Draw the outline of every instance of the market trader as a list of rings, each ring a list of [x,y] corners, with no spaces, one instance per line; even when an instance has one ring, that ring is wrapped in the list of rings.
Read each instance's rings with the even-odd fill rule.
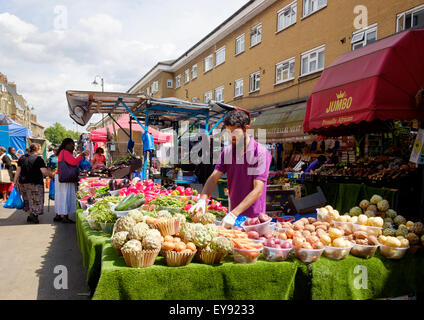
[[[232,228],[238,216],[256,217],[261,213],[265,213],[266,209],[266,190],[268,175],[272,157],[268,150],[262,145],[255,141],[253,137],[247,134],[249,127],[250,118],[248,114],[240,110],[233,110],[228,113],[224,120],[224,124],[227,131],[231,134],[232,144],[228,146],[221,152],[220,161],[216,166],[213,172],[206,182],[201,194],[198,202],[191,208],[190,213],[200,211],[205,212],[206,201],[213,192],[220,177],[225,173],[227,174],[227,181],[231,208],[229,213],[225,216],[222,222],[222,226],[226,228]]]

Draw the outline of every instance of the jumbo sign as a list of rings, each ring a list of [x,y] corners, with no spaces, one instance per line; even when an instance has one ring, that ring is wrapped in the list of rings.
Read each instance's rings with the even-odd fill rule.
[[[351,107],[353,98],[351,97],[347,98],[346,96],[346,92],[340,91],[340,93],[336,94],[337,100],[330,101],[329,106],[326,110],[326,113],[334,112],[348,109]]]

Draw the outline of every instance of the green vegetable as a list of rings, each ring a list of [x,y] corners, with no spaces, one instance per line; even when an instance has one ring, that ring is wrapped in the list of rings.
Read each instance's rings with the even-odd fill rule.
[[[136,200],[133,204],[129,206],[128,210],[130,210],[138,208],[144,204],[145,202],[145,198],[143,197],[139,198],[141,199]]]
[[[132,193],[133,194],[131,194],[127,196],[119,203],[115,209],[118,211],[123,211],[122,208],[136,195]]]
[[[169,207],[180,208],[184,207],[184,202],[181,200],[180,199],[168,196],[162,196],[160,197],[159,197],[150,202],[150,204],[153,204],[159,207]]]
[[[118,205],[115,209],[117,211],[125,211],[135,209],[141,206],[145,202],[144,195],[140,194],[131,194],[119,204]]]
[[[89,219],[91,219],[97,222],[112,223],[114,223],[117,219],[117,217],[114,212],[107,208],[100,208],[96,210],[94,210],[86,217]]]

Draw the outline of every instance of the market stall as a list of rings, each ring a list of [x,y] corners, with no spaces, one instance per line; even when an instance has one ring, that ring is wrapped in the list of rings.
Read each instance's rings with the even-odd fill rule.
[[[24,154],[27,147],[27,138],[32,138],[32,134],[31,130],[23,126],[8,118],[2,114],[0,114],[2,116],[4,125],[0,125],[0,144],[7,149],[10,147],[14,147],[18,156],[20,156]]]
[[[232,230],[223,229],[218,222],[225,215],[226,209],[212,200],[207,207],[207,214],[187,213],[191,206],[198,198],[191,189],[178,188],[174,190],[167,190],[149,180],[122,181],[125,186],[112,196],[110,187],[118,181],[88,178],[82,181],[77,195],[83,207],[90,205],[87,209],[78,209],[76,222],[78,243],[87,271],[87,282],[95,299],[277,299],[369,299],[394,297],[407,294],[421,294],[424,282],[424,225],[420,222],[408,221],[391,208],[387,199],[375,194],[358,203],[349,211],[349,215],[342,215],[330,206],[318,208],[316,218],[302,218],[289,222],[272,222],[267,215],[260,215],[258,220],[248,219]],[[189,254],[190,260],[172,260],[173,255],[183,257]],[[154,253],[152,261],[145,256]],[[368,216],[364,214],[374,210],[374,214]],[[361,277],[362,272],[366,272],[366,279]]]
[[[357,183],[369,186],[396,190],[398,201],[392,204],[414,216],[419,212],[417,200],[419,196],[416,167],[408,164],[411,149],[418,127],[418,120],[423,120],[422,101],[421,97],[424,84],[423,69],[424,63],[421,58],[424,53],[424,30],[410,30],[380,40],[363,48],[342,55],[323,72],[313,92],[308,100],[303,128],[305,132],[322,135],[329,138],[348,135],[355,136],[355,147],[356,161],[350,164],[344,163],[334,166],[327,166],[312,177],[308,177],[320,186],[328,183],[347,184]],[[360,194],[365,187],[348,187],[336,188],[340,198],[345,194]],[[388,140],[392,142],[388,147],[384,147]],[[327,196],[332,199],[335,191]],[[347,203],[348,199],[340,201]]]

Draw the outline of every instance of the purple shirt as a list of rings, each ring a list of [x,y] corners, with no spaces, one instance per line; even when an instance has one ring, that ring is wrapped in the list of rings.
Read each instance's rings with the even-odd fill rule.
[[[223,173],[227,173],[227,182],[231,206],[230,211],[238,206],[253,189],[253,184],[254,180],[260,180],[265,182],[264,188],[262,193],[255,203],[246,210],[242,215],[252,218],[266,212],[266,195],[268,175],[272,157],[269,151],[250,136],[250,141],[245,154],[243,150],[237,157],[235,149],[233,153],[232,145],[225,147],[221,153],[220,162],[216,165],[215,169]]]

